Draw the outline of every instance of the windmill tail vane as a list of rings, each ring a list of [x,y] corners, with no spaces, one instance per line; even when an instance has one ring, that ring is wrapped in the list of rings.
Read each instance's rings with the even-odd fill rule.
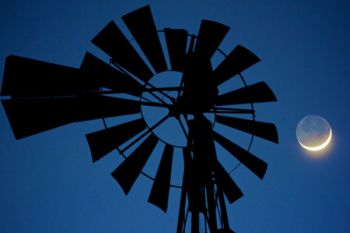
[[[268,164],[227,137],[217,125],[241,132],[250,136],[278,143],[277,127],[271,123],[255,120],[254,104],[277,101],[275,95],[264,81],[247,85],[241,73],[261,60],[253,53],[239,44],[213,69],[211,60],[216,53],[222,53],[219,47],[229,30],[228,26],[209,20],[202,20],[197,34],[191,34],[185,29],[165,28],[157,31],[150,6],[144,6],[123,16],[122,19],[133,37],[130,41],[114,22],[110,22],[92,39],[92,43],[110,57],[110,65],[87,51],[79,68],[65,66],[14,55],[6,57],[1,93],[3,105],[16,140],[25,138],[72,123],[100,119],[106,122],[107,118],[115,118],[132,115],[128,121],[111,125],[86,135],[93,162],[98,161],[115,150],[126,159],[110,173],[125,193],[129,193],[141,174],[149,178],[153,181],[148,201],[167,213],[171,188],[181,188],[177,229],[177,233],[192,232],[233,233],[226,206],[242,197],[242,192],[222,163],[216,147],[220,145],[225,151],[259,178],[263,180]],[[180,132],[183,143],[174,142],[164,137],[156,131],[166,124],[172,124],[173,130]],[[172,178],[174,162],[175,151],[182,155],[183,161],[180,185],[175,185]],[[155,81],[162,73],[165,83],[168,74],[175,73],[180,74],[176,87],[160,85]],[[145,169],[147,163],[156,152],[156,148],[162,148],[158,167],[153,167],[155,175],[150,175]],[[221,93],[221,86],[235,79],[240,79],[242,84],[240,88],[232,88],[227,92]],[[156,121],[150,122],[145,115],[157,113],[153,109],[162,110]],[[138,45],[137,50],[132,42]],[[148,113],[145,109],[152,109]]]

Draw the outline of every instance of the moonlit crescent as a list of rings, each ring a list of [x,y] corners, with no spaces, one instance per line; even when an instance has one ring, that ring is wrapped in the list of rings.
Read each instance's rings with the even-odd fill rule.
[[[326,141],[320,145],[312,147],[304,145],[298,140],[299,144],[304,148],[307,150],[312,151],[319,151],[325,148],[330,142],[332,138],[332,131],[330,128],[329,135]]]

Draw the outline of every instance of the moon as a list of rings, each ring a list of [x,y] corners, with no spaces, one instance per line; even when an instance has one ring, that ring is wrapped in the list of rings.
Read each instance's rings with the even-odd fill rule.
[[[332,137],[332,130],[329,124],[325,119],[320,116],[314,115],[310,115],[303,118],[298,124],[296,130],[296,136],[299,143],[303,148],[309,151],[315,152],[320,151],[327,147],[331,141]]]

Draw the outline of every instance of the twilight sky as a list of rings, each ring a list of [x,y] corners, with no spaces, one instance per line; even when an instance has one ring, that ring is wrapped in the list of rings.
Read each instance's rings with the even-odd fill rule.
[[[131,39],[120,17],[129,12],[150,3],[158,30],[166,27],[181,28],[197,34],[201,19],[210,19],[227,25],[231,28],[220,48],[227,53],[239,43],[258,55],[262,61],[243,73],[248,85],[260,81],[266,81],[277,96],[279,102],[256,105],[257,120],[273,122],[278,126],[280,144],[276,145],[260,139],[254,141],[251,151],[270,164],[263,182],[258,179],[242,166],[231,174],[246,195],[228,208],[230,221],[233,229],[239,233],[295,233],[350,233],[350,190],[349,186],[350,168],[350,126],[348,118],[350,102],[349,82],[350,66],[350,15],[350,2],[343,0],[287,0],[283,1],[269,0],[254,1],[232,0],[208,0],[146,1],[136,0],[124,1],[70,0],[54,1],[32,0],[3,0],[0,4],[0,82],[6,56],[13,54],[79,68],[86,50],[107,61],[107,56],[91,43],[92,39],[112,18]],[[104,128],[101,120],[72,124],[17,141],[14,137],[3,108],[0,107],[0,227],[2,233],[42,232],[59,233],[63,232],[70,233],[80,232],[147,233],[174,232],[177,222],[179,190],[172,190],[167,215],[146,201],[152,183],[141,175],[127,198],[110,174],[121,161],[121,156],[114,152],[93,165],[85,134]],[[308,114],[318,114],[327,119],[333,129],[334,139],[328,152],[321,158],[312,157],[298,146],[294,131],[299,120]],[[225,167],[235,167],[227,159]]]

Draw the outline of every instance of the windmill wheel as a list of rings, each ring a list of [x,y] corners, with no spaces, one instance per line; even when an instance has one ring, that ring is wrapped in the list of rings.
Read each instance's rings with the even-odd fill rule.
[[[248,86],[241,75],[243,71],[260,61],[258,57],[241,45],[236,46],[214,69],[211,60],[215,53],[222,53],[218,47],[230,28],[220,23],[202,19],[198,34],[194,36],[183,29],[173,29],[167,28],[157,31],[149,5],[145,6],[121,17],[137,43],[138,49],[129,41],[113,21],[108,24],[92,39],[92,43],[111,57],[109,65],[90,53],[86,54],[79,69],[49,63],[12,55],[6,58],[4,77],[1,95],[12,97],[2,101],[14,133],[15,137],[19,139],[74,122],[98,119],[103,119],[106,128],[86,135],[91,151],[93,163],[116,149],[126,159],[111,173],[127,195],[141,173],[154,180],[148,201],[163,210],[167,210],[170,187],[179,187],[187,198],[190,211],[198,217],[199,213],[203,213],[212,232],[232,232],[226,223],[218,230],[210,201],[223,202],[223,194],[231,204],[243,195],[241,191],[221,164],[216,155],[215,143],[219,144],[262,180],[267,168],[267,164],[223,135],[213,124],[219,124],[277,143],[279,138],[274,124],[255,121],[254,103],[277,101],[274,94],[263,81]],[[182,152],[184,164],[182,184],[171,184],[171,174],[175,150]],[[158,146],[162,150],[158,167],[153,176],[142,170]],[[240,79],[244,83],[241,87],[221,93],[221,85],[234,79]],[[181,204],[179,216],[178,233],[182,230],[185,221],[184,210],[186,204]],[[132,115],[126,122],[115,124],[108,122],[109,118]]]

